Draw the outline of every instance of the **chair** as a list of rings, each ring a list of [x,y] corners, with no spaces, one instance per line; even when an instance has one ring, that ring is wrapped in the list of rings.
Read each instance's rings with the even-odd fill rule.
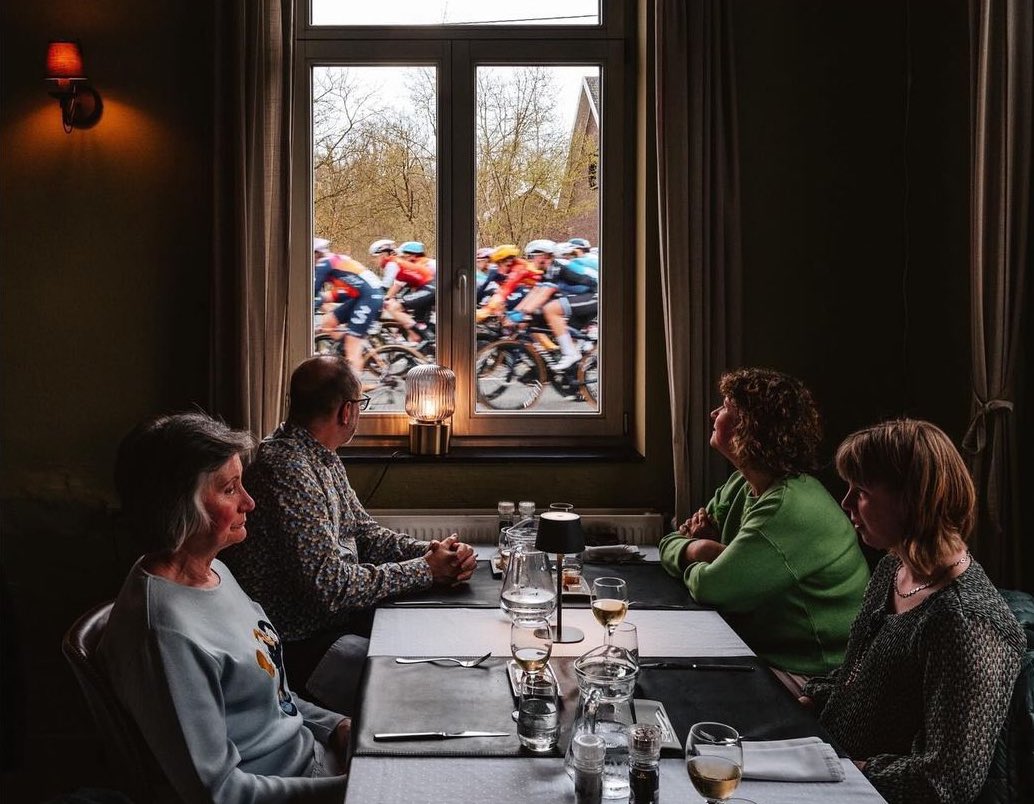
[[[1005,723],[996,742],[987,780],[975,804],[1009,804],[1013,802],[1034,801],[1034,598],[1028,593],[1010,590],[1000,590],[1005,601],[1024,629],[1027,639],[1027,648],[1008,708]]]
[[[109,764],[119,788],[137,802],[168,801],[176,800],[171,788],[139,729],[129,713],[117,698],[105,673],[96,661],[95,652],[108,620],[113,604],[109,602],[96,607],[79,618],[66,633],[62,641],[62,652],[72,668],[102,739]]]

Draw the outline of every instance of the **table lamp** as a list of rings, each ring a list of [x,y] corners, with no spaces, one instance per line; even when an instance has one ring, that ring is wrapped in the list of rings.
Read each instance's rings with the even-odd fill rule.
[[[537,549],[547,553],[557,553],[557,573],[556,626],[551,628],[553,641],[557,643],[574,643],[582,641],[586,635],[579,629],[569,626],[565,628],[562,623],[563,561],[564,554],[578,553],[584,549],[585,545],[580,515],[571,512],[550,510],[540,515],[535,545]]]
[[[427,455],[440,455],[449,451],[450,425],[445,421],[453,414],[455,406],[455,375],[452,370],[433,364],[425,364],[411,368],[406,377],[406,412],[413,419],[409,428],[410,451],[414,454]]]

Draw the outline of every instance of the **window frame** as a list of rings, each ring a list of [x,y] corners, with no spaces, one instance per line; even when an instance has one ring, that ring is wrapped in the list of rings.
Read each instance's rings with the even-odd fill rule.
[[[596,26],[511,26],[341,27],[308,25],[310,0],[299,0],[296,25],[292,232],[292,289],[289,306],[288,361],[293,366],[312,353],[311,301],[312,135],[312,67],[322,65],[397,65],[400,51],[406,54],[404,63],[436,66],[438,82],[436,215],[439,275],[436,305],[439,332],[436,361],[453,368],[457,376],[456,411],[453,418],[453,444],[476,447],[505,446],[611,446],[628,441],[634,401],[633,370],[636,344],[625,335],[634,332],[634,210],[626,199],[634,197],[635,127],[627,117],[634,109],[634,44],[627,35],[633,31],[635,5],[615,0],[602,0],[603,24]],[[600,298],[601,403],[597,412],[477,412],[474,376],[473,273],[475,203],[474,192],[454,193],[454,188],[473,187],[475,166],[475,79],[477,66],[560,64],[600,64],[601,89],[600,242],[606,260]],[[408,430],[408,417],[404,414],[366,413],[356,443],[363,446],[397,445]]]

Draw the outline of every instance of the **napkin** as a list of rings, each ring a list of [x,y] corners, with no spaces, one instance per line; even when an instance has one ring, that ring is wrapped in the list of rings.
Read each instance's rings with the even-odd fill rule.
[[[614,545],[585,546],[582,556],[584,562],[617,563],[642,560],[643,555],[635,545],[618,544]]]
[[[845,776],[840,760],[832,747],[817,737],[804,737],[791,739],[767,741],[743,741],[743,778],[779,781],[808,782],[839,782],[844,780]]]

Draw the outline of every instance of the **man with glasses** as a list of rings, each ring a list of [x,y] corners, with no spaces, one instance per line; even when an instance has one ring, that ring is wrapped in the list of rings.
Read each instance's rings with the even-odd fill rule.
[[[248,517],[248,538],[224,554],[242,588],[263,606],[283,638],[286,666],[292,685],[306,684],[311,672],[330,646],[344,633],[368,635],[373,606],[383,599],[430,587],[434,583],[450,585],[469,579],[477,562],[472,548],[452,536],[442,541],[423,542],[378,525],[362,506],[348,480],[337,450],[351,441],[370,398],[362,393],[360,380],[341,356],[317,356],[300,363],[291,376],[288,419],[262,442],[242,481],[257,504]],[[309,692],[329,705],[334,704],[310,685]]]

